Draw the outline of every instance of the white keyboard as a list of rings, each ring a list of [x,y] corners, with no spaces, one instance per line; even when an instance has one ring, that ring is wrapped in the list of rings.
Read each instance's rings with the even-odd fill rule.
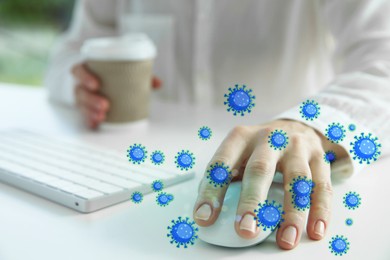
[[[94,147],[78,142],[49,137],[34,133],[21,130],[0,131],[0,181],[10,184],[81,212],[88,213],[130,199],[131,194],[136,190],[144,194],[152,192],[151,185],[154,180],[163,180],[165,187],[190,179],[194,176],[194,172],[184,172],[186,173],[164,171],[159,168],[148,166],[130,164],[127,160],[126,155]]]

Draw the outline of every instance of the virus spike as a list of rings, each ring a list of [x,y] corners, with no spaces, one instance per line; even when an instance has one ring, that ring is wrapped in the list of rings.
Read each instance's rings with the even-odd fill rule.
[[[134,164],[139,164],[143,162],[144,162],[147,157],[147,152],[145,147],[140,144],[135,144],[131,146],[128,148],[127,153],[128,160]]]
[[[286,148],[289,142],[289,137],[288,139],[287,133],[282,130],[274,130],[268,137],[268,142],[271,148],[272,148],[275,150],[281,150]]]
[[[212,131],[209,127],[205,126],[201,127],[198,131],[198,137],[202,140],[208,140],[210,139],[212,135]]]
[[[336,159],[336,155],[334,151],[330,150],[326,152],[325,151],[324,158],[325,162],[329,164],[333,163],[333,161],[334,163]]]
[[[165,160],[165,156],[164,153],[159,150],[155,150],[157,151],[153,151],[150,158],[151,162],[155,165],[159,165],[163,164]]]
[[[355,141],[350,143],[351,147],[353,148],[349,151],[351,152],[354,160],[358,160],[361,165],[364,161],[367,165],[371,163],[371,161],[376,161],[379,156],[381,153],[380,151],[381,145],[378,141],[378,137],[373,137],[371,133],[367,135],[364,134],[366,133],[361,133],[360,136],[356,136],[354,137]]]
[[[353,220],[351,218],[347,218],[345,221],[345,224],[348,226],[352,226],[353,224]]]
[[[137,191],[135,192],[131,195],[131,199],[134,203],[138,204],[142,202],[143,198],[143,194],[140,192]]]
[[[302,118],[308,121],[312,121],[317,118],[320,114],[320,107],[317,102],[316,102],[313,100],[307,100],[303,102],[300,107],[300,113]]]
[[[347,238],[343,236],[335,235],[337,236],[333,237],[332,238],[329,242],[329,248],[331,252],[337,256],[342,256],[342,255],[347,253],[350,248],[350,243],[349,243]]]
[[[182,246],[186,248],[190,245],[194,245],[195,242],[198,238],[197,234],[198,230],[198,229],[195,224],[195,222],[191,220],[187,217],[183,219],[184,218],[180,217],[179,216],[177,220],[173,220],[171,221],[172,225],[167,227],[168,231],[167,237],[171,239],[170,242],[172,244],[176,244],[176,247],[179,248]]]
[[[276,229],[284,220],[283,217],[284,213],[285,212],[281,210],[282,206],[274,201],[270,202],[266,199],[264,203],[259,203],[258,205],[258,209],[255,209],[254,211],[256,215],[254,219],[257,221],[257,226],[262,228],[265,232],[268,228],[272,231]]]
[[[333,143],[338,143],[344,140],[345,136],[345,132],[344,126],[339,123],[330,123],[325,131],[325,135],[329,141],[330,141]]]
[[[361,198],[359,194],[355,192],[347,192],[343,198],[343,201],[344,205],[346,208],[354,210],[358,208],[361,204]]]
[[[356,125],[354,124],[349,124],[348,126],[348,130],[352,132],[356,130]]]
[[[209,179],[209,183],[217,187],[217,186],[222,187],[229,184],[232,178],[232,174],[228,166],[223,163],[218,163],[218,162],[212,165],[211,165],[207,171],[207,179]]]
[[[175,157],[175,161],[177,168],[179,168],[181,170],[187,170],[192,169],[195,163],[195,159],[194,154],[187,150],[183,150],[179,152],[178,152],[176,156]]]
[[[232,111],[234,116],[238,115],[239,113],[242,117],[246,113],[250,113],[252,109],[255,105],[254,101],[255,97],[252,93],[252,89],[247,89],[245,85],[239,86],[237,83],[234,88],[229,88],[229,93],[223,96],[227,99],[224,103],[227,107],[228,112]]]
[[[163,182],[160,180],[155,180],[151,185],[151,187],[154,192],[158,192],[163,190],[164,186]]]

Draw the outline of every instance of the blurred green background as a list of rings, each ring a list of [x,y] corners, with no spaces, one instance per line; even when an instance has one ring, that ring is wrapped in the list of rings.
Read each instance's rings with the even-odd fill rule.
[[[70,21],[74,4],[74,0],[36,0],[32,1],[26,0],[0,0],[0,82],[23,84],[34,86],[42,86],[50,49],[56,39],[67,27]]]

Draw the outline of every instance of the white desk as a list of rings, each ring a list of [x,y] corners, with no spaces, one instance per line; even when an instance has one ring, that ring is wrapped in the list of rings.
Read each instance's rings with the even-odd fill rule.
[[[141,206],[127,202],[90,214],[81,214],[52,202],[0,183],[0,260],[39,259],[214,259],[237,259],[241,258],[266,259],[336,259],[328,250],[328,242],[333,235],[340,234],[347,236],[351,244],[351,250],[342,259],[390,259],[390,226],[387,219],[390,215],[388,197],[390,159],[386,158],[371,166],[367,170],[343,183],[335,184],[333,219],[325,239],[319,242],[312,242],[304,234],[300,245],[292,251],[283,251],[276,246],[274,237],[269,238],[267,242],[254,247],[242,249],[230,249],[212,246],[198,240],[195,245],[187,249],[178,249],[169,243],[167,236],[167,227],[172,219],[186,215],[191,217],[193,202],[196,196],[198,182],[208,161],[227,132],[236,124],[255,124],[263,119],[258,113],[242,118],[235,118],[222,109],[214,110],[198,107],[177,106],[166,104],[154,104],[150,122],[136,125],[125,130],[103,131],[92,132],[83,127],[81,119],[74,110],[49,104],[43,90],[15,87],[0,83],[0,129],[7,127],[22,127],[37,130],[46,133],[66,135],[109,148],[124,151],[129,144],[139,142],[147,146],[162,149],[168,154],[168,160],[181,148],[192,150],[198,158],[195,167],[198,176],[191,181],[166,189],[175,195],[175,200],[168,208],[160,208],[155,204],[153,195],[147,195]],[[358,191],[362,197],[362,206],[354,212],[346,210],[342,204],[342,196],[349,191]],[[197,139],[197,129],[204,124],[210,126],[214,132],[213,139],[205,143]],[[343,223],[347,217],[353,217],[354,223],[352,227],[348,227]]]

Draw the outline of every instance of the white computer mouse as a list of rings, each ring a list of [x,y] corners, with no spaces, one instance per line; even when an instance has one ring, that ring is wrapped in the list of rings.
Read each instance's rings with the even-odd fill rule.
[[[230,184],[226,193],[222,209],[218,218],[214,224],[208,227],[199,227],[198,235],[200,239],[208,243],[215,245],[227,247],[246,247],[258,244],[265,240],[269,236],[274,232],[269,229],[265,231],[261,229],[258,236],[252,239],[245,239],[240,237],[236,232],[234,226],[236,216],[236,212],[240,196],[241,186],[241,182],[234,182]],[[275,200],[280,206],[283,199],[283,194],[282,189],[278,189],[272,186],[268,195],[268,201],[272,201]]]

